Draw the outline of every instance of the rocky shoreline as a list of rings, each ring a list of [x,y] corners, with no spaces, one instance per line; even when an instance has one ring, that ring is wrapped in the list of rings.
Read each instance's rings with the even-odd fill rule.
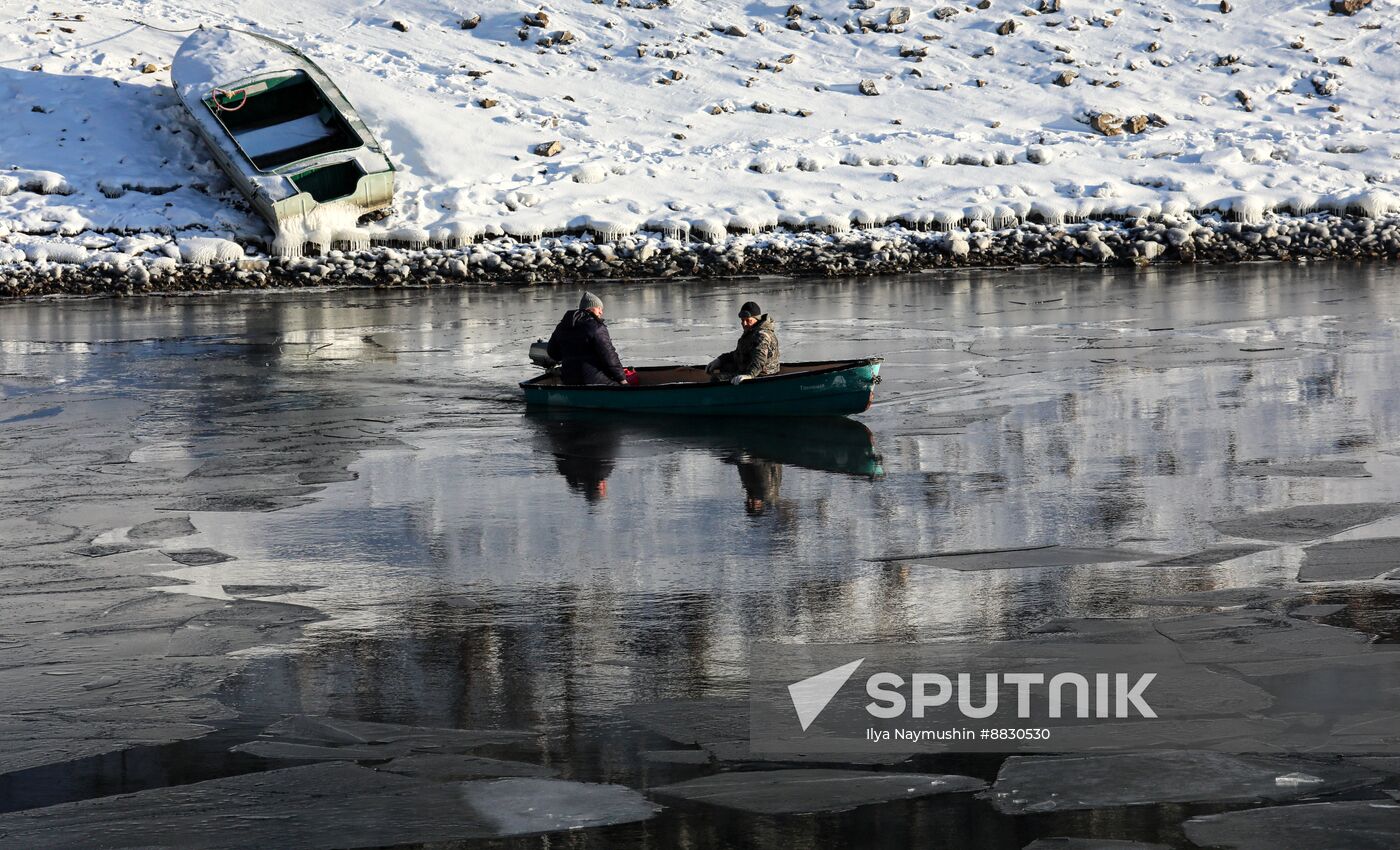
[[[1078,265],[1110,267],[1260,261],[1372,260],[1400,257],[1400,214],[1378,218],[1320,213],[1298,216],[1271,216],[1245,223],[1215,214],[1057,224],[1029,222],[997,230],[979,221],[966,230],[948,232],[912,229],[895,225],[837,233],[778,231],[734,236],[717,243],[687,241],[644,232],[605,242],[588,235],[563,235],[525,243],[502,237],[454,248],[407,248],[386,246],[292,259],[249,257],[237,262],[200,264],[134,257],[76,265],[47,261],[0,266],[0,297],[16,298],[55,295],[133,295],[221,290],[351,286],[437,286],[467,283],[552,283],[586,279],[657,278],[703,278],[758,275],[844,276],[909,273],[935,269]]]

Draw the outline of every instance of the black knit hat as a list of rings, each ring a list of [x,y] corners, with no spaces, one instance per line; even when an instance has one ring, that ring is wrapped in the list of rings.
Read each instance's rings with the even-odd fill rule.
[[[743,304],[739,313],[739,318],[757,318],[763,315],[761,308],[754,301],[748,301]]]

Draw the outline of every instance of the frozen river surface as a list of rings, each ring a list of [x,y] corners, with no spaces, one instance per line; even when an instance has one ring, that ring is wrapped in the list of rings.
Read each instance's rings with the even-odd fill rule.
[[[250,801],[241,841],[278,827],[258,795],[327,786],[346,789],[344,801],[294,802],[301,821],[328,826],[281,839],[334,848],[474,839],[496,846],[558,846],[529,834],[570,827],[568,847],[913,846],[1018,848],[1054,836],[1238,847],[1310,826],[1353,847],[1400,844],[1390,800],[1400,759],[1317,791],[1321,801],[1228,815],[1270,795],[1232,786],[1198,792],[1170,775],[1221,774],[1220,766],[1140,764],[1163,782],[1087,800],[1015,811],[977,795],[837,797],[813,814],[782,814],[774,788],[740,789],[743,807],[653,789],[763,765],[734,754],[694,713],[744,696],[753,646],[764,641],[894,643],[1023,639],[1052,621],[1204,614],[1247,603],[1267,615],[1387,642],[1400,632],[1400,599],[1384,578],[1400,565],[1399,273],[1378,266],[1263,266],[1106,273],[1065,270],[866,280],[603,284],[609,327],[626,364],[702,363],[733,344],[738,304],[755,299],[777,320],[785,360],[885,357],[874,407],[853,421],[646,422],[526,413],[515,384],[533,374],[524,352],[579,295],[562,288],[318,292],[16,303],[0,307],[0,585],[10,601],[0,619],[1,843],[63,847],[105,835],[179,835],[231,800]],[[464,821],[385,808],[371,829],[346,814],[358,794],[431,797],[449,787],[478,814]],[[1049,781],[1032,768],[981,755],[918,757],[897,769],[1008,783]],[[394,725],[395,732],[317,726],[311,715]],[[1332,827],[1333,818],[1367,830],[1369,845]]]

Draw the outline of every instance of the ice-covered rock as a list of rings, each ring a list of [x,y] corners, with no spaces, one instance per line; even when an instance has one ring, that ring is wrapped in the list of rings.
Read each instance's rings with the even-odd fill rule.
[[[64,195],[71,194],[73,190],[64,176],[56,172],[47,170],[31,170],[21,169],[10,172],[8,176],[19,182],[19,188],[25,191],[48,195],[53,194]]]
[[[1038,199],[1032,203],[1030,216],[1048,225],[1061,225],[1065,223],[1067,210],[1065,203],[1057,199]]]
[[[71,243],[51,241],[42,241],[24,245],[24,253],[27,260],[33,263],[48,262],[66,264],[83,264],[89,259],[89,251],[81,245]]]
[[[571,177],[574,182],[585,184],[593,184],[602,183],[608,177],[608,169],[603,165],[596,163],[587,163],[572,168]]]
[[[697,239],[714,244],[724,241],[728,235],[727,222],[716,218],[700,218],[689,221],[691,235]]]
[[[684,240],[689,239],[690,231],[690,223],[684,219],[673,217],[665,217],[648,220],[644,225],[644,229],[655,233],[660,233],[665,239]]]
[[[754,159],[749,166],[749,170],[761,174],[771,174],[779,170],[778,161],[774,158],[770,156],[761,156]]]
[[[851,221],[855,226],[863,228],[869,228],[882,226],[889,220],[889,216],[882,211],[877,210],[857,209],[852,211],[850,217]]]
[[[849,215],[820,214],[807,218],[807,225],[810,229],[829,234],[837,234],[846,232],[851,229],[851,221]]]
[[[639,224],[634,220],[609,216],[599,216],[591,215],[587,217],[586,227],[598,240],[606,242],[613,242],[637,232]]]
[[[1354,195],[1344,201],[1345,212],[1364,216],[1373,219],[1379,219],[1393,212],[1400,211],[1400,197],[1393,193],[1376,189],[1371,189]]]
[[[482,237],[484,230],[479,222],[462,219],[453,219],[440,227],[441,234],[440,238],[445,246],[451,248],[459,247],[476,242]]]
[[[151,261],[146,265],[146,269],[151,276],[157,276],[169,274],[175,272],[178,268],[178,260],[172,257],[164,256],[155,259]]]
[[[209,237],[184,237],[179,240],[180,257],[183,262],[204,265],[236,262],[244,258],[244,249],[237,243],[229,240]]]

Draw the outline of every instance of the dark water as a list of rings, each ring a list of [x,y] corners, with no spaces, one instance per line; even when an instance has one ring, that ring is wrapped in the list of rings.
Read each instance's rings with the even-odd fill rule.
[[[253,481],[326,459],[260,452],[253,436],[261,422],[334,422],[350,448],[307,450],[345,461],[350,473],[300,481],[327,486],[306,505],[274,512],[196,513],[200,543],[237,556],[237,561],[171,571],[195,592],[221,596],[224,585],[294,584],[314,589],[275,598],[315,606],[333,616],[288,651],[262,652],[223,694],[250,721],[296,711],[430,726],[539,728],[540,744],[500,754],[553,765],[566,777],[648,788],[712,770],[647,761],[644,751],[677,748],[628,720],[624,706],[658,700],[743,695],[751,652],[764,641],[881,643],[1020,637],[1054,617],[1128,617],[1162,613],[1133,600],[1199,590],[1294,583],[1301,548],[1287,544],[1217,566],[1145,571],[1135,563],[957,572],[892,555],[1053,545],[1130,548],[1148,559],[1189,553],[1224,539],[1209,522],[1307,502],[1400,501],[1400,400],[1395,316],[1400,275],[1379,266],[1251,267],[1127,272],[1035,271],[868,280],[618,284],[596,287],[626,363],[703,362],[732,343],[737,305],[754,298],[777,319],[785,360],[885,357],[874,408],[854,420],[801,422],[649,421],[526,413],[514,384],[534,374],[523,355],[578,295],[563,289],[344,292],[16,304],[0,308],[0,368],[6,423],[56,414],[8,407],[40,388],[88,400],[135,398],[150,406],[137,422],[141,459],[197,469],[215,460]],[[1179,822],[1222,806],[1150,806],[1011,818],[967,794],[816,816],[767,818],[678,805],[641,824],[479,846],[552,847],[926,846],[1019,848],[1040,835],[1130,838],[1187,846]],[[1369,477],[1259,475],[1261,463],[1362,459]],[[900,767],[994,778],[1000,758],[930,755]],[[162,765],[209,757],[226,773],[260,767],[182,745],[159,753]],[[107,793],[144,786],[90,763],[100,780],[48,778]],[[1347,598],[1372,634],[1396,630],[1361,591]]]

